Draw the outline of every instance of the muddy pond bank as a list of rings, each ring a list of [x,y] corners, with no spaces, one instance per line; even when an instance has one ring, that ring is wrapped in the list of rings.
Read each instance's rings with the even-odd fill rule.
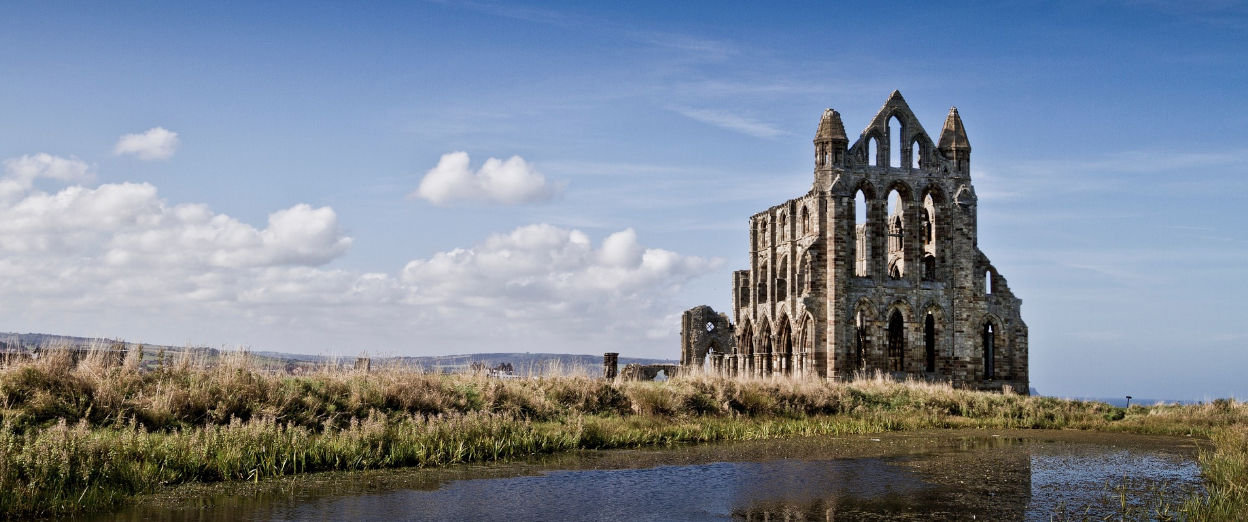
[[[414,520],[657,520],[789,519],[793,520],[914,519],[1049,520],[1051,515],[1094,516],[1123,513],[1144,516],[1180,502],[1203,488],[1195,460],[1199,443],[1194,439],[1075,431],[1019,430],[931,430],[856,436],[796,438],[663,448],[572,452],[512,462],[453,466],[437,469],[312,474],[251,484],[193,485],[139,498],[120,511],[87,520],[291,520],[295,519]]]

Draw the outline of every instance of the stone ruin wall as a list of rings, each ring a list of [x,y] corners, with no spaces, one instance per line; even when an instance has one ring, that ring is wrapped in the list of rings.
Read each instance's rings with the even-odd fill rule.
[[[947,382],[967,388],[1028,390],[1027,328],[1020,315],[1021,302],[977,244],[977,200],[970,177],[970,145],[957,109],[951,109],[937,142],[928,136],[898,91],[894,93],[851,146],[836,110],[825,111],[815,136],[815,177],[810,192],[750,217],[750,268],[732,273],[733,322],[703,305],[682,315],[681,366],[704,367],[728,375],[789,375],[836,380],[874,373]],[[857,223],[856,198],[866,200],[865,223]],[[900,162],[890,165],[891,147],[899,147]],[[896,193],[898,203],[890,213],[888,197]],[[731,331],[731,343],[721,337]]]

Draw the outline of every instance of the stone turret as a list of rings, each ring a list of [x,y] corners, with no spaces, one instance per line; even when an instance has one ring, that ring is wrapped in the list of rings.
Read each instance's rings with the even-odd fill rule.
[[[969,166],[971,147],[962,121],[956,108],[952,106],[941,131],[938,143],[938,148],[945,157],[952,162],[953,171],[960,174],[969,174]]]
[[[833,166],[844,166],[845,153],[848,143],[848,139],[839,113],[829,107],[824,112],[820,120],[814,140],[816,159],[816,169],[829,168]]]
[[[956,107],[950,109],[937,142],[930,137],[899,91],[894,91],[852,144],[847,140],[841,115],[830,108],[822,112],[814,138],[815,168],[810,191],[750,216],[748,268],[732,272],[734,324],[708,307],[694,307],[682,316],[681,370],[759,377],[780,375],[835,380],[879,372],[898,379],[924,379],[972,389],[1028,391],[1028,329],[1021,315],[1021,300],[1012,294],[1004,277],[978,247],[977,202],[969,168],[971,146]]]

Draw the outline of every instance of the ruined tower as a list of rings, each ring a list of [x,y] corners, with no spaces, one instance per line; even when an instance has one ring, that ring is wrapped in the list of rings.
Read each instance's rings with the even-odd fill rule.
[[[1020,315],[1021,302],[977,245],[977,201],[970,175],[970,143],[957,108],[951,108],[936,142],[929,137],[899,92],[894,91],[854,143],[849,143],[840,114],[829,108],[822,114],[814,138],[814,178],[810,192],[753,215],[749,220],[749,269],[733,272],[733,344],[715,362],[714,369],[729,375],[793,375],[841,380],[860,373],[884,372],[899,378],[907,377],[943,381],[970,388],[1028,390],[1027,329]],[[705,365],[688,345],[693,333],[684,331],[681,362],[688,366]],[[685,321],[684,329],[703,327],[701,322]]]

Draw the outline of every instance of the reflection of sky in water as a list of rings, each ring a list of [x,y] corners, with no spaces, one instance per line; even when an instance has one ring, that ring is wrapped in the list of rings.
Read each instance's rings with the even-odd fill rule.
[[[1106,489],[1122,486],[1125,479],[1137,490],[1160,487],[1167,493],[1167,497],[1181,502],[1188,492],[1199,486],[1200,469],[1197,463],[1189,458],[1162,452],[1108,448],[1104,446],[1097,446],[1079,451],[1058,452],[1045,451],[1045,446],[1039,446],[1031,456],[1032,483],[1031,488],[1032,499],[1028,511],[1028,519],[1048,520],[1050,514],[1063,505],[1067,510],[1081,513],[1086,506],[1108,498],[1111,504],[1119,502],[1117,494]],[[1141,498],[1156,498],[1152,496],[1135,494],[1127,497],[1129,503],[1139,505]]]
[[[861,498],[914,492],[926,487],[913,473],[878,459],[844,459],[840,460],[782,460],[614,470],[556,471],[535,476],[455,481],[435,491],[406,490],[275,509],[268,514],[276,519],[327,518],[481,520],[699,520],[730,518],[734,510],[759,502],[807,503],[831,497],[849,495]]]
[[[1190,442],[1111,435],[1037,433],[1008,437],[948,434],[838,439],[836,452],[818,438],[769,441],[747,444],[569,455],[557,462],[534,464],[496,464],[442,469],[332,475],[322,479],[291,479],[290,486],[263,493],[236,495],[228,493],[179,499],[171,506],[136,504],[96,520],[363,520],[720,520],[728,518],[821,519],[833,514],[835,519],[928,519],[1047,520],[1060,509],[1081,519],[1087,505],[1093,518],[1116,513],[1117,495],[1106,489],[1131,478],[1133,493],[1128,502],[1157,498],[1155,484],[1162,484],[1172,502],[1185,499],[1186,491],[1201,485]]]

